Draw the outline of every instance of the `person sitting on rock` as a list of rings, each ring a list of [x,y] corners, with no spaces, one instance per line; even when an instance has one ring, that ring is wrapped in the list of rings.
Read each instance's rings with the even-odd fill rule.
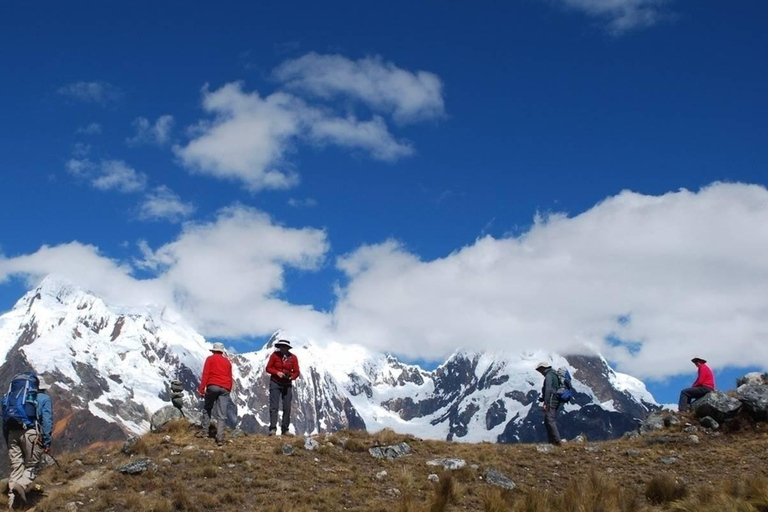
[[[700,399],[709,393],[715,390],[715,380],[712,370],[708,367],[706,360],[697,356],[691,360],[698,369],[697,379],[690,388],[686,388],[681,391],[679,401],[678,408],[679,412],[686,412],[690,407],[692,401]]]
[[[230,398],[230,393],[233,387],[232,364],[224,355],[225,349],[222,343],[215,343],[211,349],[212,355],[206,359],[198,392],[204,399],[204,410],[201,425],[201,430],[196,436],[201,437],[208,437],[212,416],[216,418],[217,425],[216,432],[216,442],[219,447],[224,443],[224,430]]]
[[[556,373],[547,362],[542,362],[537,365],[536,370],[544,376],[544,383],[539,401],[543,402],[542,407],[545,416],[544,423],[546,430],[549,443],[558,447],[562,443],[556,421],[558,410],[561,404],[557,394],[557,390],[559,386],[559,378]]]
[[[289,431],[292,396],[292,382],[300,376],[298,357],[290,353],[291,345],[289,340],[280,339],[274,345],[278,350],[272,353],[266,367],[266,372],[270,375],[269,392],[269,407],[270,415],[269,436],[276,435],[278,412],[281,400],[283,412],[281,424],[281,435],[287,435]]]

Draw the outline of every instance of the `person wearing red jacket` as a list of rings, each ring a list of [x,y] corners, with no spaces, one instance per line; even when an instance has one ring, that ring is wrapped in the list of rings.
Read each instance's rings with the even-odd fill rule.
[[[219,447],[223,444],[224,430],[233,382],[232,373],[232,364],[224,355],[225,349],[222,343],[215,343],[210,350],[212,354],[205,361],[199,388],[199,395],[204,398],[204,411],[201,424],[201,430],[196,437],[208,437],[212,416],[216,418],[216,442]]]
[[[298,358],[290,352],[292,347],[289,340],[280,339],[273,345],[278,349],[270,355],[265,371],[270,375],[269,390],[270,417],[269,436],[276,435],[278,414],[281,401],[283,410],[281,425],[281,435],[288,435],[289,431],[292,396],[292,384],[300,375]]]
[[[715,380],[712,370],[708,367],[706,360],[700,357],[695,357],[691,360],[698,369],[697,379],[690,388],[683,389],[680,394],[678,409],[681,413],[689,409],[692,401],[702,398],[709,393],[715,390]]]

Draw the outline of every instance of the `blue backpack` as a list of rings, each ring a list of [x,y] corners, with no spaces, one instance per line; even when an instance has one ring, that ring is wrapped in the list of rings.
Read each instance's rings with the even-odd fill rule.
[[[12,428],[33,428],[36,423],[37,396],[38,392],[39,382],[37,375],[33,372],[26,372],[17,375],[12,379],[7,393],[2,399],[2,408],[3,424]]]
[[[573,397],[572,385],[571,381],[572,379],[568,369],[564,367],[559,369],[556,371],[559,381],[558,388],[556,392],[559,401],[565,403],[569,402]]]

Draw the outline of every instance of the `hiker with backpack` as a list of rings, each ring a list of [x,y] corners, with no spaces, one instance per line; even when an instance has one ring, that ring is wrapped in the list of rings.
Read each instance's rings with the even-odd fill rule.
[[[266,372],[270,375],[269,390],[269,406],[270,415],[269,436],[276,435],[278,414],[281,402],[283,412],[281,424],[281,435],[289,435],[292,395],[292,384],[300,375],[298,358],[290,352],[292,347],[289,340],[280,339],[274,345],[277,350],[271,354],[266,367]]]
[[[715,390],[715,380],[712,370],[708,367],[706,360],[697,356],[690,361],[697,367],[698,371],[696,380],[690,388],[686,388],[681,391],[679,401],[678,408],[679,412],[686,412],[690,407],[692,402],[704,397],[709,393]]]
[[[13,376],[8,391],[2,400],[3,433],[8,449],[10,464],[10,473],[8,482],[9,496],[8,507],[12,508],[17,494],[26,503],[26,495],[36,476],[36,466],[43,453],[50,453],[51,439],[53,421],[52,414],[52,404],[48,395],[40,392],[41,382],[35,372],[27,372]],[[43,380],[43,386],[46,390],[48,386]]]
[[[206,359],[198,391],[200,395],[204,400],[204,408],[201,425],[201,431],[195,436],[204,438],[209,436],[209,430],[211,423],[212,417],[216,417],[216,444],[221,447],[224,442],[224,431],[231,392],[233,387],[232,364],[224,355],[225,349],[223,343],[215,343],[210,350],[212,354]]]
[[[542,402],[542,408],[545,416],[544,423],[549,443],[553,445],[559,446],[562,442],[558,429],[556,421],[558,411],[560,407],[571,399],[572,394],[571,390],[570,375],[566,369],[555,371],[547,362],[541,362],[536,366],[536,370],[544,376],[544,381],[541,394],[538,401]]]

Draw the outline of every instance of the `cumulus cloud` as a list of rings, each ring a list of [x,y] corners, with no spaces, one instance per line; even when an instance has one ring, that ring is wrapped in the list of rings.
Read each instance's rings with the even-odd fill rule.
[[[138,215],[141,220],[164,220],[172,222],[178,222],[188,217],[194,213],[195,207],[190,203],[182,201],[179,196],[166,186],[160,186],[146,194],[139,207]]]
[[[234,337],[249,335],[261,336],[271,334],[283,325],[295,325],[301,332],[320,332],[326,328],[327,317],[308,306],[294,305],[279,297],[285,290],[285,270],[291,268],[307,272],[316,270],[323,262],[329,248],[325,231],[311,228],[296,229],[280,226],[264,213],[242,206],[223,209],[211,223],[187,223],[174,241],[154,249],[143,242],[143,258],[130,264],[120,263],[106,257],[96,247],[75,242],[52,247],[45,246],[32,254],[0,259],[0,282],[13,275],[26,277],[32,286],[46,275],[52,273],[68,278],[115,304],[134,307],[149,304],[158,304],[175,307],[204,335]],[[142,280],[134,275],[139,268],[153,276]]]
[[[380,160],[392,161],[411,154],[413,150],[407,142],[398,141],[392,136],[383,120],[376,117],[369,121],[360,121],[353,117],[336,117],[331,111],[309,105],[303,99],[280,91],[263,98],[256,92],[245,92],[241,83],[229,83],[214,91],[203,89],[203,107],[214,118],[195,127],[192,140],[185,146],[178,146],[174,149],[184,165],[193,171],[244,183],[252,191],[267,189],[287,189],[298,184],[299,176],[291,167],[286,156],[301,142],[319,145],[334,145],[361,150]]]
[[[134,135],[126,140],[129,145],[152,144],[161,146],[167,144],[170,140],[171,133],[175,122],[173,116],[169,115],[162,115],[153,124],[149,119],[142,117],[136,118],[132,124],[135,131]]]
[[[117,87],[107,82],[100,81],[90,82],[81,81],[64,85],[57,90],[58,94],[79,101],[86,103],[93,103],[103,105],[117,101],[122,97],[122,91]]]
[[[665,4],[669,3],[669,0],[558,0],[566,6],[582,11],[589,15],[606,21],[608,30],[617,35],[633,30],[650,27],[669,17],[664,8]]]
[[[77,132],[78,134],[93,135],[97,135],[102,133],[102,126],[98,123],[94,122],[82,127],[78,128]]]
[[[442,81],[434,73],[423,71],[408,71],[378,57],[368,57],[355,61],[340,55],[321,55],[313,52],[296,59],[286,61],[273,71],[273,76],[290,89],[328,99],[343,96],[362,102],[374,110],[392,115],[396,121],[403,123],[439,118],[445,116]]]

